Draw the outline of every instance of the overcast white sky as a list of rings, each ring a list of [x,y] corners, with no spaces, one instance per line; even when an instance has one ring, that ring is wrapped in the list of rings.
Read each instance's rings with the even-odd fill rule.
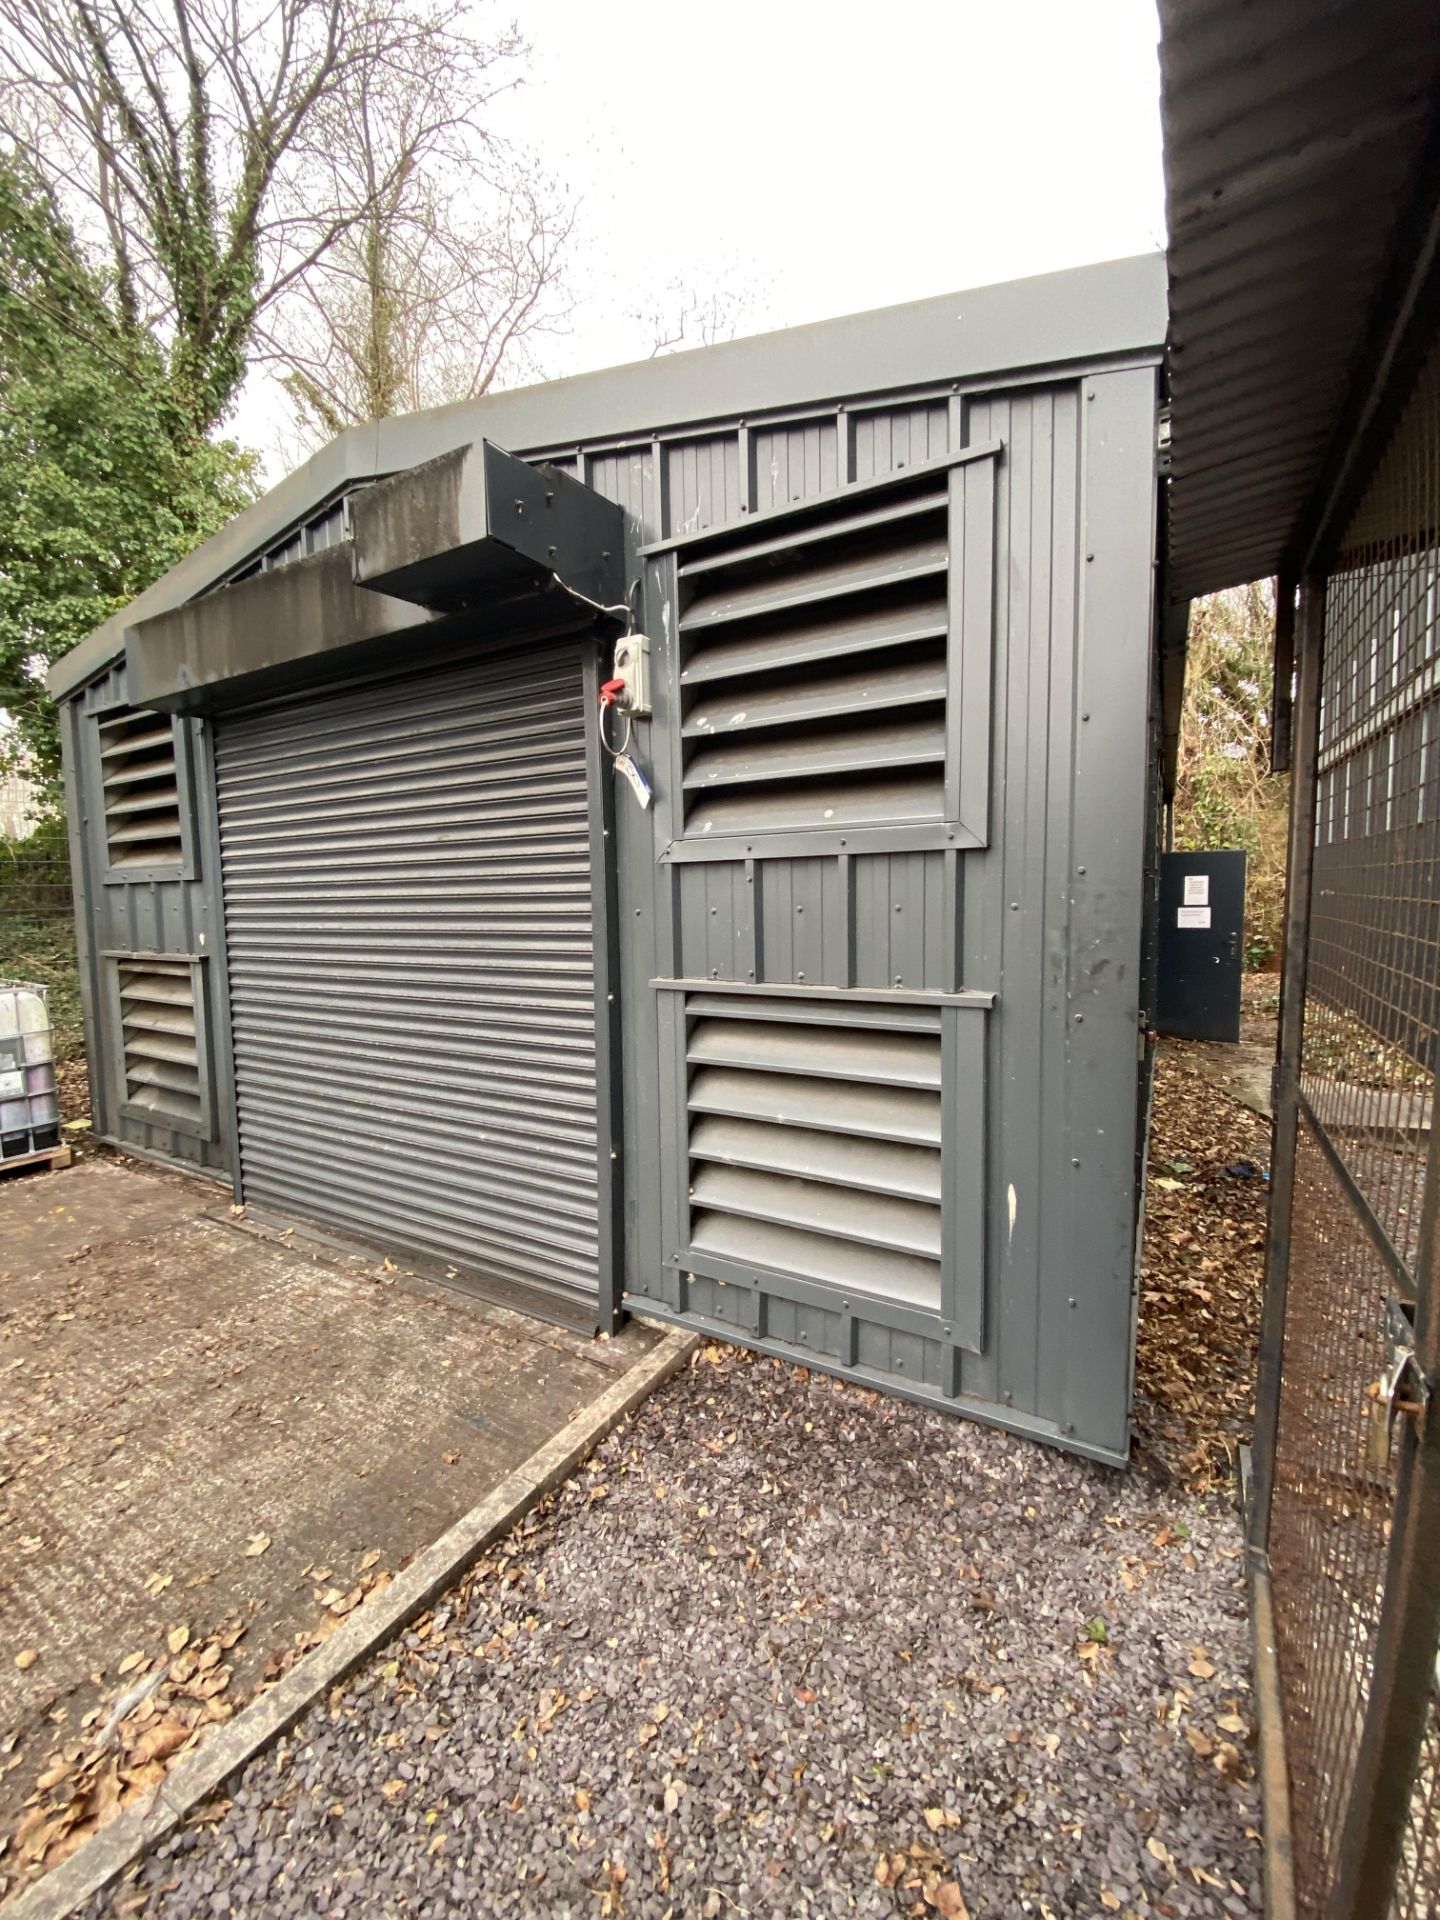
[[[1164,246],[1154,2],[1146,0],[892,0],[862,8],[852,0],[619,0],[511,0],[534,54],[528,87],[505,103],[500,129],[528,146],[582,199],[581,235],[571,267],[577,306],[568,333],[541,347],[546,375],[562,375],[644,356],[652,344],[631,316],[649,291],[683,277],[704,289],[739,284],[750,296],[749,333]],[[263,379],[252,381],[232,430],[269,454],[272,479],[284,469],[274,450],[286,409]]]

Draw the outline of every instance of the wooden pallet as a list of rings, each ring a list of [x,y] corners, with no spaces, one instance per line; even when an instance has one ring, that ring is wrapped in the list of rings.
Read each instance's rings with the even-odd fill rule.
[[[73,1154],[69,1145],[63,1144],[8,1158],[0,1158],[0,1175],[31,1169],[63,1170],[72,1164]]]

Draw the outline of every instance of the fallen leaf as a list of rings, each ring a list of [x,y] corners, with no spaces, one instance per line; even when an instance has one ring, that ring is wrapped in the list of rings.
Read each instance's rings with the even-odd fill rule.
[[[1100,1890],[1099,1899],[1107,1911],[1115,1912],[1120,1910],[1122,1903],[1120,1897],[1109,1888],[1105,1887]]]
[[[367,1571],[378,1563],[381,1557],[381,1551],[377,1549],[372,1549],[365,1554],[360,1561],[357,1570],[362,1573]]]
[[[33,1648],[26,1648],[17,1653],[14,1658],[15,1667],[23,1672],[33,1667],[38,1659],[38,1651]]]
[[[443,1462],[448,1465],[453,1465],[458,1463],[461,1457],[458,1450],[444,1451],[441,1456]]]
[[[1241,1715],[1232,1711],[1220,1716],[1215,1723],[1223,1731],[1234,1734],[1245,1734],[1248,1730],[1247,1723]]]
[[[176,1720],[165,1720],[145,1731],[135,1745],[132,1757],[134,1764],[142,1766],[153,1761],[165,1761],[190,1739],[191,1730]]]
[[[942,1920],[970,1920],[969,1910],[960,1887],[954,1881],[947,1881],[925,1889],[925,1900],[942,1915]]]
[[[267,1534],[258,1533],[249,1537],[248,1543],[244,1549],[244,1557],[258,1557],[267,1551],[271,1544],[271,1538]]]
[[[167,1645],[172,1655],[177,1655],[184,1651],[189,1642],[190,1635],[188,1626],[181,1624],[172,1629],[167,1635]]]
[[[143,1652],[136,1651],[126,1656],[118,1663],[117,1672],[118,1676],[124,1676],[135,1670],[145,1659]]]
[[[1207,1680],[1215,1676],[1216,1670],[1206,1657],[1198,1656],[1188,1663],[1188,1672],[1193,1676],[1202,1680]]]

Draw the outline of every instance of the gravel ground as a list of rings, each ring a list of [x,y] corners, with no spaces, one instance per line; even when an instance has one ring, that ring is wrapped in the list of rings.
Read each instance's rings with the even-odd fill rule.
[[[160,1915],[691,1916],[774,1915],[1176,1916],[1259,1913],[1258,1796],[1250,1766],[1247,1634],[1239,1526],[1227,1500],[1157,1492],[1145,1482],[776,1363],[710,1348],[605,1445],[594,1461],[433,1614],[374,1660],[232,1786],[232,1798],[174,1838],[92,1912]]]

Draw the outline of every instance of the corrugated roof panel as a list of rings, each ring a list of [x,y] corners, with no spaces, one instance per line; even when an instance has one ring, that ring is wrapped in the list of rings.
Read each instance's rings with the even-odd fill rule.
[[[1162,112],[1169,221],[1171,470],[1168,505],[1170,593],[1181,600],[1277,571],[1294,547],[1323,480],[1432,124],[1440,62],[1440,10],[1429,0],[1254,0],[1161,0]]]

